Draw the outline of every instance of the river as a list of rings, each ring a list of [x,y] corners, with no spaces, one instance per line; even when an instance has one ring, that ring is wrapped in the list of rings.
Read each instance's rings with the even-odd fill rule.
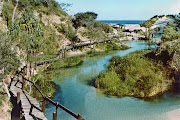
[[[64,70],[60,70],[60,77],[54,77],[53,80],[59,87],[56,89],[56,93],[52,99],[56,102],[60,103],[71,110],[76,113],[81,113],[83,117],[87,120],[168,120],[165,113],[172,110],[176,109],[180,107],[180,100],[179,102],[180,95],[175,94],[170,92],[164,94],[161,98],[155,99],[152,101],[144,101],[136,98],[130,97],[124,97],[120,98],[103,95],[100,90],[98,90],[92,85],[92,81],[94,77],[105,70],[109,63],[110,58],[115,55],[124,56],[130,53],[148,48],[144,41],[130,41],[126,42],[131,48],[127,50],[110,52],[108,54],[91,57],[84,58],[84,63],[80,66],[69,68]],[[58,114],[58,119],[65,120],[76,120],[72,116],[59,109]],[[46,115],[49,120],[53,119],[52,118],[52,113],[55,112],[55,108],[53,105],[46,103]],[[154,44],[151,48],[155,48]]]

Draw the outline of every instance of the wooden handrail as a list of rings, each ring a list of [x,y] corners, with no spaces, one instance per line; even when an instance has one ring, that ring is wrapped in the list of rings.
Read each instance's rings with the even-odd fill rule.
[[[31,110],[30,110],[31,112],[33,108],[35,108],[43,112],[45,112],[45,103],[46,99],[47,101],[55,106],[56,106],[56,114],[54,113],[52,114],[56,115],[56,120],[57,118],[57,108],[59,107],[63,110],[68,113],[75,118],[79,120],[83,120],[81,115],[80,114],[76,114],[67,108],[62,105],[58,103],[56,103],[52,100],[49,98],[44,96],[44,95],[41,91],[35,84],[35,83],[30,80],[29,80],[26,78],[25,77],[23,73],[23,70],[28,67],[24,66],[21,70],[22,71],[16,71],[16,72],[17,75],[21,75],[23,79],[24,80],[25,80],[33,85],[36,89],[41,95],[43,99],[43,101],[42,110],[41,110],[37,107],[35,105],[31,104],[31,102],[29,101],[31,105]],[[19,80],[17,80],[17,84],[19,81],[19,83],[24,84],[24,82],[22,82]],[[10,86],[12,83],[13,79],[11,79],[11,81]],[[24,93],[24,90],[23,91]]]
[[[45,101],[46,100],[55,106],[58,106],[59,107],[68,113],[72,116],[76,118],[77,119],[78,119],[78,115],[68,109],[62,105],[58,103],[56,103],[47,97],[45,97]]]

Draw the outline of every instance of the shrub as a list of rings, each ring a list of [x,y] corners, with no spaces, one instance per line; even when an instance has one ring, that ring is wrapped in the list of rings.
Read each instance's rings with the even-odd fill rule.
[[[180,29],[179,31],[175,30],[175,28],[171,26],[167,26],[163,29],[164,33],[162,36],[161,40],[164,42],[168,41],[172,41],[180,38]]]
[[[100,28],[106,33],[112,33],[113,31],[112,27],[105,23],[97,22],[95,22],[94,25],[94,27],[99,28]]]
[[[70,40],[72,44],[74,44],[80,41],[79,40],[79,39],[77,35],[77,30],[73,29],[73,28],[69,23],[68,25],[68,29],[65,35],[66,35],[66,37]]]
[[[137,52],[130,55],[124,57],[114,56],[110,61],[110,63],[107,70],[99,75],[96,79],[95,84],[97,88],[99,88],[104,89],[105,93],[110,95],[121,96],[133,96],[142,98],[146,98],[151,97],[160,93],[166,90],[170,87],[171,82],[167,79],[166,75],[166,71],[162,66],[162,64],[156,63],[149,59],[144,57],[144,56],[147,52],[142,51],[144,52]]]

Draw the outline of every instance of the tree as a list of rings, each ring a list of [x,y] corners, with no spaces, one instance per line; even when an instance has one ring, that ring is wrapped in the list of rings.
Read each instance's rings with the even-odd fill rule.
[[[0,33],[0,71],[1,69],[0,75],[4,77],[9,74],[14,72],[18,69],[19,65],[19,61],[16,55],[16,54],[15,50],[12,50],[11,48],[11,44],[12,42],[8,39],[7,34],[2,32],[1,30]]]
[[[84,13],[78,13],[74,15],[75,17],[75,18],[72,22],[75,24],[73,25],[76,29],[77,28],[80,26],[86,26],[84,27],[88,26],[93,25],[95,21],[95,20],[97,17],[99,15],[93,12],[86,12]]]

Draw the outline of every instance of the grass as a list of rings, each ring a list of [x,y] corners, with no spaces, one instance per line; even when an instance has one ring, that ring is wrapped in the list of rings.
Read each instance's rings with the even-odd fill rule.
[[[167,78],[166,75],[166,69],[164,68],[162,63],[157,63],[152,60],[145,57],[145,55],[150,51],[142,51],[140,52],[136,52],[127,56],[123,57],[115,56],[110,60],[110,63],[107,70],[99,75],[96,79],[95,82],[95,86],[100,89],[103,89],[104,93],[109,95],[122,97],[123,96],[132,96],[140,98],[150,98],[162,93],[170,88],[171,83],[172,81]]]
[[[48,69],[55,69],[66,68],[76,66],[82,64],[83,61],[82,61],[80,57],[66,57],[66,58],[59,60],[55,61],[51,63],[50,64],[48,67]]]
[[[103,52],[99,52],[95,50],[92,49],[86,53],[88,54],[84,56],[87,56],[92,57],[97,55],[101,55],[105,53],[105,51]]]
[[[97,45],[96,44],[96,48],[101,49],[107,51],[120,50],[125,50],[130,48],[128,45],[120,43],[113,42],[109,42],[107,43],[101,43]]]

